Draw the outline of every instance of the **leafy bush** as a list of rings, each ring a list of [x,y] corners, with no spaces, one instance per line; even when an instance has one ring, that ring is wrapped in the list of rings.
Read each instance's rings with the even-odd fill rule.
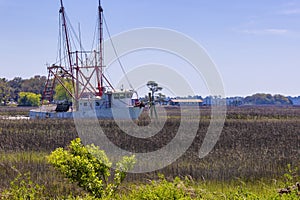
[[[126,176],[126,172],[131,169],[132,169],[135,163],[135,159],[134,156],[129,157],[125,156],[121,161],[116,164],[116,168],[114,171],[112,168],[112,164],[109,160],[104,151],[99,149],[100,148],[94,145],[90,145],[84,146],[79,138],[73,140],[67,149],[59,148],[52,152],[48,158],[49,162],[69,179],[73,182],[75,182],[82,188],[93,196],[98,198],[112,196]],[[113,170],[114,178],[109,184],[109,178],[111,174]]]
[[[175,200],[179,199],[184,200],[191,199],[194,194],[194,189],[192,188],[187,187],[186,183],[179,178],[177,177],[172,181],[167,181],[163,175],[160,175],[160,177],[159,181],[151,181],[151,183],[146,185],[137,186],[135,190],[132,191],[128,197],[128,199],[137,199],[146,200],[150,199],[154,200],[167,199],[171,199]]]
[[[292,164],[288,164],[287,167],[287,171],[284,175],[285,181],[285,185],[286,187],[296,183],[298,180],[299,182],[299,177],[298,173],[299,169],[298,167],[294,167],[294,168],[290,165]]]
[[[260,198],[255,194],[249,190],[247,188],[245,183],[242,183],[241,186],[238,186],[235,191],[231,192],[227,195],[228,199],[241,200],[246,200],[244,199],[251,200],[259,200]]]
[[[70,79],[63,79],[62,81],[63,85],[61,84],[57,84],[55,87],[55,92],[54,99],[56,100],[60,100],[60,101],[62,100],[71,101],[72,99],[71,95],[66,91],[68,90],[69,92],[73,92],[73,87],[72,83]]]
[[[40,101],[41,95],[39,94],[37,94],[29,92],[20,92],[19,94],[19,98],[18,102],[20,106],[38,106],[40,105]]]
[[[293,168],[291,164],[288,164],[287,167],[287,171],[284,175],[285,182],[284,184],[284,188],[288,190],[289,192],[282,195],[278,195],[279,199],[299,200],[300,198],[300,191],[298,191],[298,189],[295,183],[299,181],[299,177],[298,172],[299,174],[299,169],[300,168],[296,167]]]
[[[22,174],[20,173],[10,184],[10,188],[2,192],[1,199],[6,200],[4,199],[11,200],[29,200],[41,199],[43,196],[44,187],[37,184],[33,183],[32,179],[31,181],[30,173]]]

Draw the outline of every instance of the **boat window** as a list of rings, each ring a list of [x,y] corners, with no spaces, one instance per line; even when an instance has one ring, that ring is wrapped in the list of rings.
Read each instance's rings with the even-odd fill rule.
[[[124,99],[125,97],[125,93],[120,93],[119,96],[120,94],[120,99]]]
[[[85,101],[84,106],[87,106],[87,102],[86,103]]]
[[[114,95],[114,99],[119,99],[119,94],[114,94],[113,97]]]
[[[100,103],[98,102],[94,103],[97,105],[95,106],[100,106]]]
[[[126,98],[131,98],[132,96],[132,94],[131,93],[127,93],[126,96]]]

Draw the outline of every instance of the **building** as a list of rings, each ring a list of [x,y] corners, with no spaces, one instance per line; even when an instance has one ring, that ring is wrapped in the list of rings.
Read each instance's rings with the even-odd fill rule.
[[[169,101],[169,105],[184,106],[201,106],[203,102],[203,100],[199,99],[172,99]]]

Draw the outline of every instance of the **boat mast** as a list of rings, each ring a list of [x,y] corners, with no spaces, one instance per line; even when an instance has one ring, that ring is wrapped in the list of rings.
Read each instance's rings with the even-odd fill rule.
[[[96,70],[97,75],[98,89],[99,92],[98,92],[97,96],[102,96],[104,91],[102,90],[104,89],[103,82],[103,9],[101,5],[101,0],[99,0],[98,10],[99,18],[99,27],[98,25],[99,31],[98,29],[99,33],[99,70],[97,66],[97,72]]]
[[[74,89],[76,90],[74,86],[75,86],[74,83],[73,69],[72,65],[71,48],[69,38],[67,26],[66,20],[64,7],[63,4],[63,0],[60,0],[61,6],[60,10],[59,11],[61,14],[63,24],[62,24],[65,35],[65,39],[66,43],[67,52],[70,70],[70,73],[72,77],[72,84]]]
[[[104,70],[103,31],[103,26],[104,22],[103,11],[101,4],[101,0],[99,0],[98,11],[99,18],[98,19],[98,24],[97,43],[99,43],[94,51],[86,51],[82,50],[81,40],[80,43],[80,51],[72,52],[71,45],[71,34],[68,28],[72,25],[67,25],[67,19],[64,6],[63,4],[63,0],[60,0],[60,8],[59,12],[60,18],[60,28],[64,35],[63,37],[60,37],[61,43],[65,49],[66,56],[64,56],[67,62],[59,65],[54,64],[48,67],[49,74],[44,91],[43,100],[49,100],[50,103],[53,99],[54,86],[56,81],[60,84],[75,101],[76,108],[78,102],[81,98],[94,97],[102,97],[105,91],[104,82],[108,84],[110,88],[115,90],[104,74]],[[88,64],[88,59],[84,66],[82,56],[83,54],[95,57],[90,57],[91,61],[94,61],[94,64]],[[68,88],[64,81],[64,78],[69,78],[72,82],[72,90],[68,89]],[[66,67],[62,65],[66,63]],[[54,77],[53,79],[50,77]],[[61,56],[60,61],[61,63]]]

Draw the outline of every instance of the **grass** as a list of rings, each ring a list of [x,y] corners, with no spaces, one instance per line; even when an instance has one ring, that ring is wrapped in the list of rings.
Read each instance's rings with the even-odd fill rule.
[[[29,116],[29,110],[34,109],[31,107],[24,107],[8,106],[0,106],[0,117],[3,116]]]
[[[0,153],[0,176],[2,181],[0,183],[0,192],[10,187],[10,183],[19,175],[24,175],[29,173],[32,181],[37,184],[46,188],[43,192],[48,198],[53,199],[72,194],[77,195],[81,195],[84,193],[80,188],[64,179],[61,174],[56,171],[48,164],[46,156],[50,154],[46,152],[39,152],[31,151],[29,152],[23,151],[19,152],[5,152]],[[1,200],[1,194],[0,197]]]
[[[183,181],[186,176],[193,177],[191,181],[186,183],[186,187],[195,192],[190,195],[191,198],[208,199],[289,199],[284,196],[278,196],[277,189],[285,187],[286,181],[284,177],[288,163],[293,167],[300,166],[299,136],[300,124],[300,107],[244,107],[228,109],[226,122],[220,138],[212,152],[203,159],[198,159],[198,152],[209,124],[210,108],[200,108],[201,116],[198,133],[193,143],[186,153],[173,164],[155,172],[140,174],[129,174],[115,199],[131,199],[140,197],[146,190],[160,190],[166,187],[173,187],[169,182],[161,186],[157,174],[164,174],[170,183],[178,175]],[[57,147],[65,147],[72,140],[77,137],[76,128],[72,120],[10,120],[0,119],[0,193],[6,189],[10,188],[10,183],[19,173],[24,174],[30,171],[32,182],[45,186],[45,195],[50,199],[73,197],[78,196],[90,198],[74,184],[68,182],[48,164],[45,157]],[[169,110],[167,121],[162,131],[153,137],[145,139],[137,139],[124,134],[114,121],[107,120],[100,121],[101,126],[111,141],[122,148],[139,152],[145,152],[161,148],[171,140],[178,129],[180,112],[177,108]],[[145,114],[136,123],[141,126],[149,124],[149,118]],[[7,115],[11,111],[6,108],[0,108],[0,115]],[[147,180],[157,180],[153,184]],[[296,184],[294,179],[290,184]],[[20,113],[17,109],[13,113]],[[300,175],[299,169],[296,174]]]
[[[265,184],[261,182],[255,183],[247,183],[239,181],[233,181],[228,183],[214,182],[211,181],[207,182],[201,182],[188,184],[184,184],[180,183],[175,186],[174,190],[182,189],[186,199],[234,199],[234,197],[237,199],[242,199],[242,197],[250,194],[254,197],[256,197],[259,199],[269,199],[273,197],[277,196],[277,194],[274,186],[270,186]],[[143,193],[143,190],[149,186],[151,191],[159,190],[156,188],[163,187],[156,183],[157,184],[141,185],[136,185],[132,186],[132,195],[125,194],[119,197],[122,199],[129,199],[135,196],[143,196],[135,193]]]
[[[173,195],[162,193],[165,190],[178,190],[178,187],[182,187],[182,191],[177,191],[187,199],[271,199],[284,199],[286,196],[280,196],[277,192],[278,188],[285,188],[285,181],[284,176],[279,176],[275,178],[249,178],[245,179],[241,178],[234,178],[230,180],[207,180],[203,178],[202,180],[195,180],[188,175],[188,178],[182,177],[181,178],[184,182],[183,186],[180,181],[175,184],[171,183],[173,179],[169,172],[168,182],[162,182],[158,177],[157,173],[154,173],[151,182],[147,181],[138,182],[126,179],[126,183],[122,185],[121,189],[116,195],[115,199],[142,199],[143,196],[147,197],[155,195]],[[30,172],[33,182],[46,188],[43,194],[50,199],[59,199],[70,196],[71,199],[76,196],[85,199],[92,199],[92,197],[85,197],[88,195],[75,185],[70,183],[54,170],[49,165],[46,160],[48,153],[42,152],[13,152],[9,153],[1,153],[0,170],[1,179],[7,181],[2,181],[0,187],[3,190],[9,187],[9,182],[20,173],[23,174]],[[283,170],[287,171],[287,167]]]

